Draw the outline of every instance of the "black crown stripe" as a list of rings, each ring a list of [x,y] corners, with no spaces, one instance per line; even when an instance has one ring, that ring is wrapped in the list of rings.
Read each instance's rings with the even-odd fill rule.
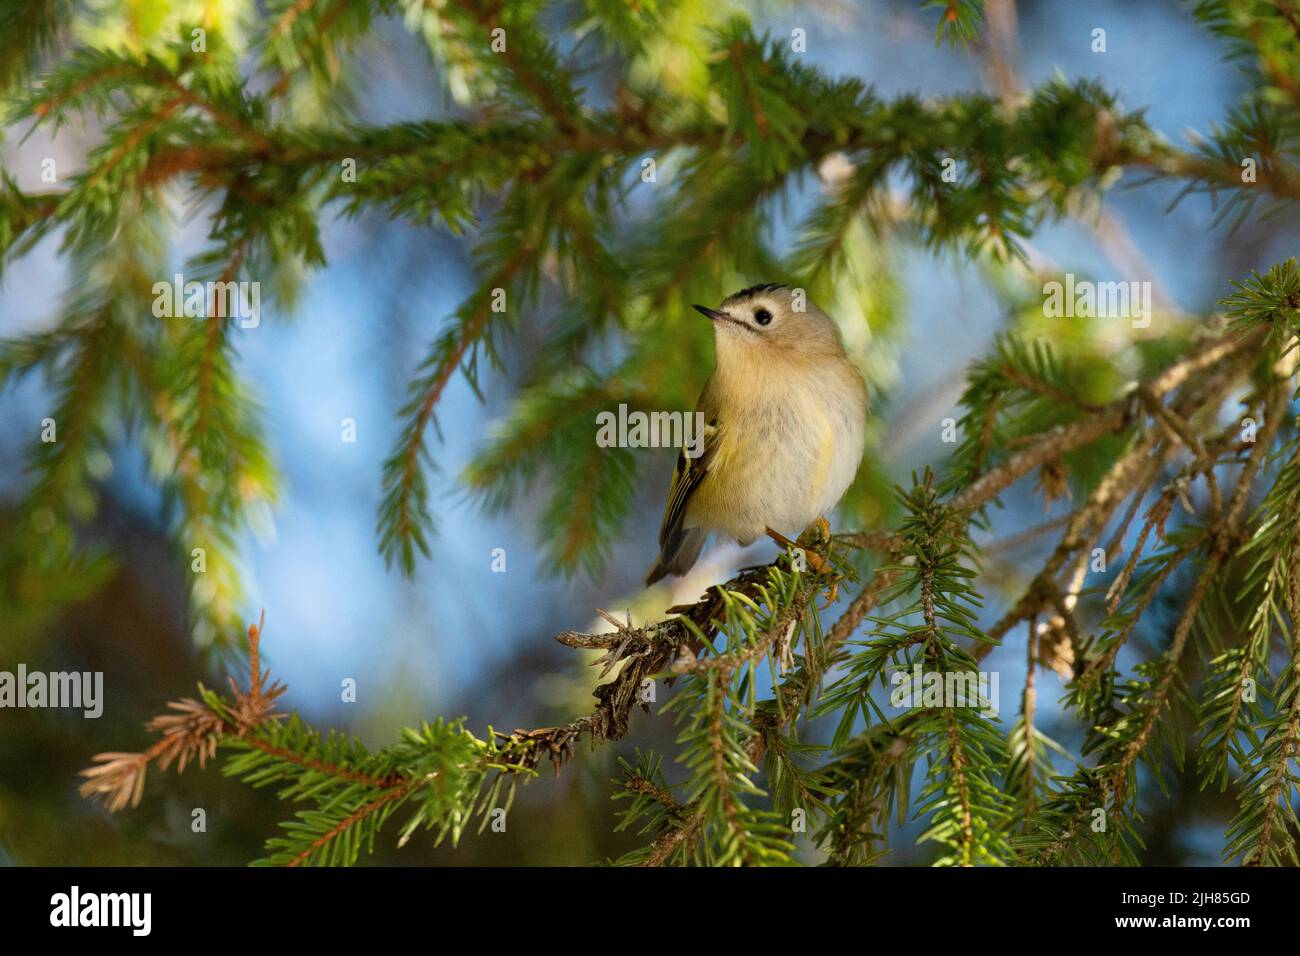
[[[729,300],[748,298],[760,294],[772,292],[779,289],[783,289],[789,287],[783,283],[766,283],[752,286],[741,290],[728,297]]]

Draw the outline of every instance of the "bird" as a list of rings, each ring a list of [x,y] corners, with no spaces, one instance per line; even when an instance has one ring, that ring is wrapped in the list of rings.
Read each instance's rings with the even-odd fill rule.
[[[715,532],[746,546],[765,533],[788,548],[792,543],[782,531],[796,534],[815,524],[828,533],[826,518],[853,481],[864,452],[868,394],[863,378],[847,355],[836,322],[798,290],[774,282],[747,287],[726,298],[716,309],[694,304],[693,308],[713,323],[716,365],[696,404],[704,423],[701,446],[684,448],[678,457],[659,534],[659,556],[645,578],[648,587],[668,575],[681,576],[693,568],[709,535]]]

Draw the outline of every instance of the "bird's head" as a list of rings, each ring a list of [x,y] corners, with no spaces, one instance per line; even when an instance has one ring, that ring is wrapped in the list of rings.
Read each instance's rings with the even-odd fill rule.
[[[816,360],[821,357],[841,357],[845,354],[841,338],[834,321],[806,297],[803,291],[776,284],[763,284],[744,289],[730,296],[716,309],[695,305],[695,309],[713,322],[719,365],[747,360],[800,359]]]

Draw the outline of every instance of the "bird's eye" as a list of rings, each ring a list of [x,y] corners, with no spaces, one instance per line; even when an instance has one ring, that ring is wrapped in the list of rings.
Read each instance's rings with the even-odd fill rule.
[[[765,326],[771,323],[773,317],[770,311],[766,309],[760,308],[754,314],[755,321],[761,326]]]

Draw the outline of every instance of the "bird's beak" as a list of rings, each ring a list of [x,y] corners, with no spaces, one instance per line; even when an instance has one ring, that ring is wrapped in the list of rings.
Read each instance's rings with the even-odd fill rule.
[[[696,304],[691,306],[703,315],[711,320],[729,320],[729,316],[722,312],[717,310]]]

